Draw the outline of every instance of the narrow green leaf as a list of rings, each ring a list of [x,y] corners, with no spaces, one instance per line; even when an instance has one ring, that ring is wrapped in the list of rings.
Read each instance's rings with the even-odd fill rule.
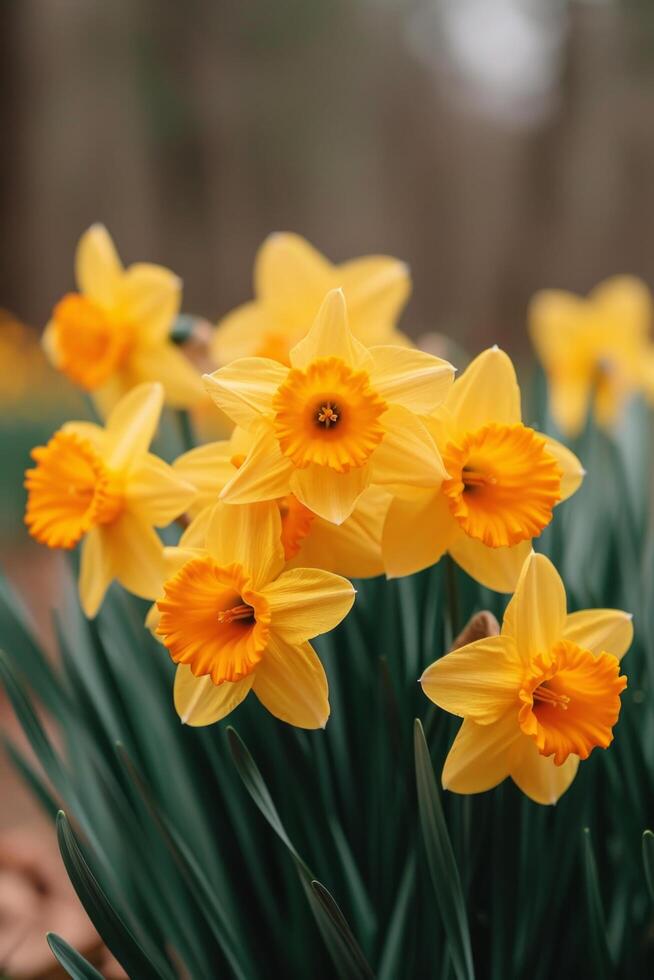
[[[37,774],[32,766],[12,742],[7,738],[2,739],[6,751],[13,765],[27,786],[50,818],[54,820],[60,808],[59,804],[50,792],[42,778]]]
[[[57,835],[63,861],[72,884],[89,917],[103,940],[130,977],[146,980],[172,979],[175,975],[163,960],[155,965],[154,960],[160,958],[155,954],[147,953],[111,903],[88,866],[65,814],[61,810],[57,817]]]
[[[472,980],[474,972],[467,918],[460,877],[447,829],[433,772],[431,760],[421,723],[417,718],[414,723],[414,745],[418,800],[421,828],[433,884],[446,935],[453,967],[458,980]]]
[[[370,978],[374,976],[350,928],[339,907],[328,890],[318,881],[314,879],[309,885],[331,928],[332,942],[341,944],[344,957],[349,961],[347,971],[344,975],[353,977]]]
[[[593,976],[599,980],[611,976],[611,958],[606,940],[607,930],[600,892],[596,864],[591,842],[589,828],[584,828],[584,874],[586,901],[590,940],[590,953],[593,966]]]
[[[654,901],[654,833],[650,830],[644,830],[642,837],[642,853],[645,876],[650,896]]]
[[[73,980],[104,980],[101,974],[75,949],[59,936],[53,933],[48,933],[46,937],[51,950],[56,959]]]

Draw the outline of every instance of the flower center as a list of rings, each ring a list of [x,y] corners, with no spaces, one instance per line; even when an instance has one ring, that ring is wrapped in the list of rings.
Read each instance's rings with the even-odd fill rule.
[[[442,488],[447,497],[451,513],[466,533],[490,547],[509,546],[538,535],[551,520],[553,507],[561,497],[560,487],[562,472],[556,460],[548,451],[545,439],[533,430],[521,424],[505,425],[491,423],[477,430],[466,432],[459,440],[448,443],[443,453],[443,461],[450,478],[443,482]]]
[[[620,675],[618,659],[608,653],[602,653],[597,656],[570,641],[564,640],[556,644],[549,654],[536,657],[533,662],[533,673],[525,682],[520,692],[519,724],[523,732],[533,738],[542,756],[554,756],[555,765],[562,765],[571,753],[585,760],[596,746],[607,748],[613,738],[612,730],[617,721],[620,710],[620,695],[627,685],[627,677]]]
[[[75,383],[87,390],[92,390],[103,384],[125,361],[133,342],[133,330],[131,325],[114,318],[105,310],[81,294],[69,293],[54,307],[52,320],[54,327],[54,342],[59,369]]]
[[[284,384],[280,386],[273,399],[274,429],[282,451],[299,468],[314,463],[342,472],[364,465],[373,451],[383,438],[384,430],[379,421],[387,406],[370,385],[366,371],[354,371],[337,357],[316,359],[306,370],[291,369]]]
[[[50,547],[72,548],[91,527],[113,522],[121,513],[123,506],[122,486],[116,476],[108,471],[98,453],[88,441],[73,433],[61,431],[55,434],[46,446],[37,447],[31,452],[37,466],[26,471],[24,485],[28,492],[28,497],[25,521],[32,536]]]
[[[261,659],[268,640],[270,619],[268,604],[262,596],[250,589],[247,574],[239,563],[221,567],[210,557],[190,559],[164,586],[164,598],[157,603],[161,615],[157,631],[174,662],[188,664],[195,676],[209,675],[214,684],[237,681],[252,672]]]

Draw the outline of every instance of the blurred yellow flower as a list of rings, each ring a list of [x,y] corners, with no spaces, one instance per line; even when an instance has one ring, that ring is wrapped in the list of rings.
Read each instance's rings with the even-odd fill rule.
[[[204,378],[208,392],[217,404],[235,423],[255,434],[254,444],[221,495],[229,503],[249,503],[294,495],[305,507],[326,520],[340,525],[349,517],[363,491],[370,485],[439,487],[445,473],[436,445],[417,413],[426,414],[441,402],[452,383],[453,369],[450,363],[413,349],[388,346],[365,348],[352,334],[348,326],[345,298],[340,288],[329,292],[307,336],[290,351],[290,368],[267,358],[242,358]]]
[[[386,573],[391,577],[410,574],[433,564],[447,551],[470,576],[489,588],[507,593],[514,589],[533,539],[551,522],[553,506],[570,496],[579,486],[585,472],[576,457],[560,443],[521,424],[520,390],[510,358],[496,347],[481,353],[454,383],[442,404],[426,422],[439,448],[448,476],[439,488],[423,489],[394,499],[389,508],[381,540]]]
[[[25,519],[32,537],[49,547],[69,549],[82,541],[79,587],[81,603],[87,617],[97,613],[109,585],[114,578],[130,591],[144,598],[156,599],[165,573],[163,546],[154,528],[166,526],[184,511],[194,498],[195,490],[161,460],[147,451],[156,429],[163,403],[163,387],[159,384],[143,384],[133,389],[113,408],[105,428],[88,422],[69,422],[60,429],[46,445],[35,448],[32,453],[36,466],[26,471],[25,487],[29,491]]]
[[[444,765],[442,780],[444,788],[464,794],[486,791],[510,776],[522,791],[535,802],[553,805],[566,790],[575,776],[580,759],[587,759],[594,747],[609,747],[620,710],[620,696],[628,681],[620,672],[619,661],[632,643],[633,629],[630,614],[616,610],[598,609],[567,614],[564,585],[551,562],[545,556],[532,554],[525,563],[515,593],[506,610],[501,635],[478,640],[450,653],[427,668],[421,679],[424,692],[435,704],[464,719]]]
[[[351,515],[340,525],[331,524],[310,511],[291,492],[277,500],[281,518],[281,538],[288,567],[318,567],[350,577],[362,578],[382,574],[381,533],[390,495],[380,487],[369,487],[360,496]],[[194,486],[198,493],[190,513],[194,520],[183,536],[185,542],[194,541],[204,546],[204,535],[213,508],[223,487],[231,480],[251,449],[255,438],[253,434],[237,427],[230,440],[200,446],[179,457],[172,465],[180,477]]]
[[[280,512],[275,502],[241,506],[218,503],[213,509],[206,535],[206,550],[182,548],[166,550],[170,574],[157,605],[160,617],[155,631],[178,666],[174,688],[175,708],[184,723],[196,726],[211,724],[226,716],[252,689],[263,705],[278,718],[295,726],[310,729],[325,727],[329,714],[327,679],[323,667],[308,640],[334,628],[348,613],[354,601],[354,588],[346,579],[319,569],[284,570]]]
[[[75,259],[75,272],[79,292],[66,294],[56,305],[44,334],[44,346],[55,366],[77,385],[91,392],[104,416],[128,390],[140,382],[157,380],[163,384],[167,402],[176,407],[190,407],[203,397],[200,375],[169,337],[171,326],[179,310],[181,294],[181,281],[171,271],[157,265],[137,263],[124,270],[111,238],[103,225],[95,224],[80,238]]]
[[[582,432],[592,400],[596,422],[606,429],[616,423],[627,398],[640,388],[653,389],[646,376],[647,365],[652,363],[650,332],[653,311],[651,294],[645,284],[633,277],[619,276],[600,283],[586,299],[564,291],[547,290],[537,293],[530,306],[529,321],[532,339],[548,379],[550,411],[556,424],[565,435],[573,437]]]
[[[290,233],[277,233],[268,237],[259,250],[255,260],[254,281],[255,299],[236,308],[219,323],[214,336],[213,353],[218,365],[225,365],[237,358],[252,356],[267,357],[289,365],[289,351],[306,333],[314,319],[327,292],[334,288],[342,288],[345,294],[353,333],[366,346],[377,344],[408,344],[406,338],[396,330],[395,324],[409,296],[411,286],[408,268],[403,262],[384,256],[366,256],[335,266],[300,236]]]

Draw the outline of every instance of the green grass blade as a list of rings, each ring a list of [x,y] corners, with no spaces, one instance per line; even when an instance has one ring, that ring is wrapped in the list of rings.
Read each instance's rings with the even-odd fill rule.
[[[350,928],[339,907],[328,890],[321,883],[314,879],[310,884],[311,890],[322,913],[323,925],[329,927],[323,930],[330,936],[330,949],[339,946],[339,959],[341,976],[357,980],[369,980],[374,976]]]
[[[46,938],[52,952],[59,963],[73,980],[104,980],[101,974],[75,949],[59,936],[53,933],[48,933]]]
[[[606,939],[607,931],[605,917],[600,892],[596,864],[591,842],[589,829],[585,828],[583,832],[584,838],[584,852],[583,859],[586,902],[590,940],[590,952],[593,969],[593,976],[599,980],[611,976],[611,959]]]
[[[645,876],[650,896],[654,902],[654,833],[649,830],[644,830],[642,837],[642,854]]]
[[[434,777],[431,760],[420,721],[416,719],[414,725],[414,743],[418,801],[421,828],[436,897],[446,934],[453,967],[458,980],[472,980],[474,972],[467,918],[461,882]]]
[[[32,766],[14,744],[7,738],[2,738],[3,744],[12,764],[43,809],[50,819],[54,820],[60,808],[60,804],[55,799],[40,776],[36,772]]]

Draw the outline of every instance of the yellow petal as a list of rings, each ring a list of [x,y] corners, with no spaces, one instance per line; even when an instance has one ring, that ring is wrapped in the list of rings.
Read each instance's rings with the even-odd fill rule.
[[[276,717],[297,727],[308,729],[324,728],[329,716],[328,685],[323,666],[309,643],[298,645],[289,645],[279,637],[272,634],[268,646],[254,674],[253,690],[263,705]]]
[[[381,533],[391,497],[379,488],[369,486],[361,496],[351,516],[340,525],[335,525],[315,516],[309,533],[302,542],[297,556],[286,565],[300,568],[317,567],[349,577],[362,578],[380,575],[384,569],[381,551]]]
[[[352,330],[359,340],[367,346],[385,342],[385,334],[391,340],[392,328],[406,303],[411,289],[411,281],[408,267],[405,263],[386,256],[365,256],[344,263],[336,267],[332,275],[333,285],[344,288]]]
[[[81,547],[79,582],[79,593],[81,605],[85,615],[89,618],[94,618],[102,603],[107,589],[111,583],[113,576],[109,553],[103,544],[103,538],[99,528],[91,528],[84,538]]]
[[[541,804],[555,804],[564,792],[568,789],[576,774],[579,763],[579,757],[571,754],[561,766],[556,766],[552,758],[540,755],[533,739],[523,735],[513,748],[511,754],[512,758],[510,770],[511,777],[522,792],[535,802]]]
[[[531,552],[532,546],[530,539],[508,547],[490,548],[482,542],[467,535],[460,530],[453,538],[448,549],[456,562],[473,578],[487,588],[500,592],[513,592],[516,587],[524,564]]]
[[[221,319],[212,335],[211,352],[216,363],[221,366],[226,365],[237,359],[256,356],[261,348],[270,325],[270,319],[260,303],[252,301],[241,305]]]
[[[316,464],[310,464],[302,469],[294,468],[290,481],[290,490],[308,509],[334,524],[340,524],[351,515],[359,497],[369,483],[370,473],[370,465],[352,468],[349,472],[339,473],[326,466],[320,466]]]
[[[521,422],[520,393],[513,365],[507,354],[495,346],[486,350],[476,357],[452,386],[445,401],[444,407],[451,415],[459,431],[475,430],[492,421],[504,424],[513,424]]]
[[[566,620],[566,598],[564,586],[559,575],[551,561],[543,555],[532,553],[524,564],[515,592],[506,609],[501,634],[513,637],[520,655],[525,659],[539,653],[547,652],[562,636]]]
[[[601,308],[603,316],[611,318],[615,326],[616,333],[624,339],[626,333],[645,340],[648,336],[651,325],[653,308],[652,295],[647,285],[641,280],[633,276],[621,275],[607,279],[594,288],[589,295],[589,299]]]
[[[411,499],[394,498],[389,507],[382,535],[382,550],[386,575],[391,578],[412,574],[436,563],[448,548],[458,529],[442,494],[426,491]]]
[[[483,792],[494,787],[503,781],[509,773],[509,756],[511,748],[521,735],[517,720],[517,712],[510,711],[494,724],[480,725],[471,720],[464,720],[459,730],[445,762],[442,775],[443,788],[462,794],[469,794]]]
[[[236,471],[232,461],[235,452],[229,439],[199,446],[179,456],[173,463],[173,469],[179,478],[195,487],[198,493],[194,505],[196,510],[215,502],[226,483],[234,476]]]
[[[249,575],[253,589],[260,588],[277,575],[284,566],[284,554],[281,542],[281,520],[278,506],[274,501],[247,505],[233,505],[219,501],[214,508],[207,528],[206,545],[207,549],[220,565],[228,565],[235,562],[243,565]]]
[[[179,348],[171,342],[164,342],[154,346],[138,346],[130,355],[129,368],[132,375],[142,381],[155,381],[162,383],[165,393],[165,400],[171,407],[180,409],[195,407],[206,397],[201,375],[191,362]]]
[[[117,471],[122,469],[137,456],[146,452],[156,432],[163,403],[163,387],[156,383],[145,383],[134,388],[113,408],[106,424],[107,462],[110,467]]]
[[[180,664],[177,668],[174,685],[174,705],[182,723],[195,727],[210,725],[225,717],[244,700],[253,685],[254,672],[235,682],[225,682],[219,685],[214,685],[209,676],[195,677],[188,665]]]
[[[125,487],[125,496],[129,510],[143,520],[157,527],[165,527],[187,509],[196,496],[195,488],[189,483],[184,481],[166,462],[149,453],[129,471]]]
[[[561,483],[561,499],[564,500],[571,496],[580,486],[586,472],[578,458],[565,446],[552,438],[545,436],[548,451],[557,461],[563,472]]]
[[[250,357],[237,360],[210,375],[204,375],[203,380],[207,391],[217,406],[223,410],[236,424],[249,428],[262,417],[272,413],[272,401],[274,394],[287,377],[288,369],[278,362],[267,358]]]
[[[325,294],[332,283],[333,267],[318,251],[299,235],[287,232],[271,234],[260,248],[255,261],[255,294],[269,311],[285,317],[296,327],[304,322],[307,331]]]
[[[77,247],[75,261],[75,275],[79,290],[94,302],[105,308],[113,307],[123,273],[123,268],[112,240],[105,227],[100,224],[94,224],[81,237]]]
[[[552,418],[560,431],[570,438],[578,436],[583,430],[587,417],[591,393],[591,381],[590,377],[566,374],[562,374],[549,378],[549,407]]]
[[[349,367],[368,369],[372,364],[370,355],[366,348],[355,339],[349,327],[345,298],[342,289],[332,289],[325,297],[314,321],[307,334],[290,352],[290,360],[293,367],[304,369],[313,361],[320,358],[331,357],[341,358]]]
[[[429,414],[443,401],[451,387],[454,376],[454,367],[447,361],[418,350],[393,346],[378,346],[371,348],[370,353],[374,363],[370,376],[371,384],[378,394],[388,403],[395,403],[419,414]]]
[[[83,421],[71,421],[65,423],[62,427],[62,431],[73,433],[90,442],[92,446],[102,454],[106,445],[106,440],[105,431],[103,427],[94,423]]]
[[[180,310],[182,281],[171,271],[161,266],[147,263],[136,263],[128,268],[121,280],[116,299],[116,312],[136,328],[139,339],[144,338],[148,343],[160,342],[168,338],[173,321]]]
[[[184,531],[179,542],[180,547],[200,549],[205,549],[206,545],[206,536],[217,500],[200,510]]]
[[[399,405],[392,405],[383,415],[381,420],[384,430],[384,435],[381,442],[373,452],[370,460],[371,470],[370,482],[380,485],[408,485],[416,487],[439,488],[446,475],[445,468],[436,444],[428,430],[416,415]]]
[[[288,494],[294,468],[290,459],[282,454],[277,440],[267,425],[261,425],[256,431],[253,444],[244,461],[221,492],[222,499],[231,504],[255,503],[262,500],[271,500]]]
[[[271,627],[286,643],[293,644],[301,643],[331,630],[347,615],[354,602],[355,590],[348,580],[332,573],[316,569],[298,568],[281,574],[275,581],[265,586],[261,591],[269,605],[272,618]]]
[[[112,574],[127,590],[143,598],[154,599],[159,597],[166,570],[163,545],[153,528],[127,510],[115,521],[109,525],[103,525],[98,528],[102,537],[103,545],[107,552]]]
[[[579,349],[579,344],[588,320],[590,311],[586,300],[567,292],[559,290],[544,290],[534,294],[529,307],[529,329],[535,348],[547,371],[571,358]]]
[[[573,642],[595,654],[606,652],[620,659],[625,655],[633,640],[633,623],[631,614],[619,610],[609,609],[593,609],[575,612],[567,616],[561,637]]]
[[[460,648],[434,662],[425,671],[420,680],[424,692],[431,701],[452,714],[470,718],[482,725],[497,722],[511,706],[518,707],[518,694],[524,674],[524,667],[510,638],[498,636],[484,638]]]

